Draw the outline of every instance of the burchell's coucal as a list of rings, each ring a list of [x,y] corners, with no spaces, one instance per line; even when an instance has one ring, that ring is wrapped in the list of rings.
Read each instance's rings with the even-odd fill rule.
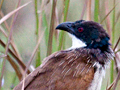
[[[113,52],[110,46],[109,40],[110,38],[109,36],[100,24],[92,21],[78,20],[80,21],[72,22],[68,22],[62,23],[55,28],[58,29],[63,30],[69,33],[72,37],[72,47],[66,50],[56,52],[49,56],[45,58],[43,64],[41,65],[34,71],[25,78],[25,82],[24,89],[27,90],[100,90],[103,76],[104,76],[106,67],[109,65],[110,61],[110,60],[113,56]],[[23,81],[22,81],[13,89],[16,90],[21,90],[23,83]]]

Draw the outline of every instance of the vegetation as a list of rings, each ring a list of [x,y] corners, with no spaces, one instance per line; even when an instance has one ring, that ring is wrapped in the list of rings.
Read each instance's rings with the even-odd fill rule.
[[[97,22],[103,25],[103,26],[107,31],[111,38],[112,47],[115,53],[115,58],[111,62],[110,68],[108,69],[107,70],[105,78],[103,81],[102,88],[101,90],[119,90],[120,88],[120,81],[119,83],[120,75],[120,43],[119,45],[120,39],[120,19],[119,21],[120,15],[120,4],[119,0],[32,0],[32,2],[29,2],[29,0],[0,0],[0,55],[0,90],[10,90],[19,83],[22,79],[23,78],[41,64],[41,61],[47,56],[56,51],[66,49],[70,47],[71,45],[71,39],[68,34],[62,31],[55,30],[55,28],[59,23],[67,21],[75,21],[81,19],[88,20],[92,20]]]

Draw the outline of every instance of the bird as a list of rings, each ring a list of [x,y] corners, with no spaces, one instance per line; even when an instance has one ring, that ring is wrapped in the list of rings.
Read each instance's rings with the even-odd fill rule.
[[[104,78],[106,69],[109,65],[114,56],[114,53],[111,47],[110,38],[106,31],[102,26],[102,25],[96,22],[92,21],[80,20],[76,20],[78,21],[70,22],[64,22],[60,24],[56,27],[56,30],[62,30],[66,32],[71,36],[72,40],[72,46],[69,48],[68,49],[59,51],[52,54],[44,59],[42,64],[38,67],[32,72],[13,89],[14,90],[21,90],[23,86],[23,81],[24,83],[24,90],[99,90],[101,89],[102,79]]]

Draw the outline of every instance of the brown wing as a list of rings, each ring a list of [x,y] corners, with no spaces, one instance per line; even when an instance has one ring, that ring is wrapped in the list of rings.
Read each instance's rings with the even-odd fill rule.
[[[93,63],[91,63],[91,58],[88,52],[88,51],[80,49],[81,50],[76,49],[74,50],[72,50],[60,51],[51,55],[44,60],[44,63],[29,75],[27,77],[25,80],[25,90],[87,90],[87,89],[92,81],[94,76],[94,72]],[[17,85],[14,89],[15,90],[21,90],[22,86],[22,81],[21,83]]]

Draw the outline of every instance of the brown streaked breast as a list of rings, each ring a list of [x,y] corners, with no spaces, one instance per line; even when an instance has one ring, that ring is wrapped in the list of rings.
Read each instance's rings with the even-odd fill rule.
[[[24,89],[27,90],[87,90],[91,83],[94,77],[94,73],[95,73],[93,65],[94,65],[94,61],[95,61],[89,53],[91,51],[84,49],[73,49],[75,50],[70,50],[60,51],[53,54],[44,59],[44,60],[43,64],[34,71],[29,75],[26,77],[25,81],[25,85]],[[13,89],[16,90],[21,90],[23,81],[22,81]]]

